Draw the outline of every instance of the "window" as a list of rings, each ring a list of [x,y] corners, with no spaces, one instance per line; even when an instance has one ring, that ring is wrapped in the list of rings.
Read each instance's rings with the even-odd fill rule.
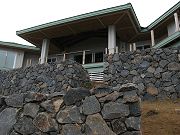
[[[90,54],[86,54],[85,57],[85,64],[87,64],[92,63],[92,56],[93,54],[91,52]]]
[[[151,45],[145,45],[141,46],[137,46],[136,49],[139,50],[143,50],[151,47],[149,46]]]
[[[95,53],[95,62],[94,60],[95,64],[97,62],[103,62],[103,52],[99,52]]]
[[[15,52],[7,51],[0,50],[0,69],[13,69],[14,64],[15,60],[16,53]]]
[[[82,64],[83,55],[75,55],[74,57],[74,61],[78,62],[78,63]]]
[[[57,60],[57,58],[55,57],[51,57],[53,58],[48,58],[47,61],[47,63],[52,64],[50,63],[55,63]]]

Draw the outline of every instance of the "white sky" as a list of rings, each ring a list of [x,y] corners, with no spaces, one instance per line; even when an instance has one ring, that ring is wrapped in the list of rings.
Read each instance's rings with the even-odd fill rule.
[[[140,23],[142,27],[146,27],[165,12],[178,2],[180,0],[0,0],[0,41],[15,42],[23,44],[30,44],[21,38],[16,35],[16,30],[20,30],[45,23],[52,21],[54,21],[73,16],[85,13],[102,9],[110,7],[122,5],[130,2],[133,6]]]

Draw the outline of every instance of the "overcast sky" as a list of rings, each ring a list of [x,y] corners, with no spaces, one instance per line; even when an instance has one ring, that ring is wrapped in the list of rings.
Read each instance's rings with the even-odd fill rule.
[[[16,35],[16,30],[20,30],[45,23],[77,15],[110,7],[122,5],[130,2],[133,6],[140,23],[142,27],[146,27],[161,15],[169,9],[180,0],[0,0],[0,41],[15,42],[22,44],[30,44],[21,38]]]

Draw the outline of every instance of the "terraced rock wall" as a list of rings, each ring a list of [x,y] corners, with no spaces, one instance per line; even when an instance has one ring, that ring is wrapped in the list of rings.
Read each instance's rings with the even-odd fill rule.
[[[175,50],[167,48],[163,49],[154,49],[138,50],[133,52],[129,52],[111,55],[107,55],[105,58],[106,63],[105,64],[104,76],[104,80],[108,85],[113,86],[121,86],[122,84],[129,83],[134,83],[138,85],[142,99],[145,100],[168,99],[166,98],[175,99],[180,98],[180,50]]]
[[[27,93],[15,94],[8,96],[0,96],[0,135],[67,135],[141,135],[140,126],[140,118],[141,114],[140,107],[140,99],[138,93],[137,86],[133,84],[126,84],[119,87],[112,87],[104,86],[89,90],[84,88],[73,88],[69,90],[65,95],[60,92],[55,92],[51,94],[35,93],[29,92]]]

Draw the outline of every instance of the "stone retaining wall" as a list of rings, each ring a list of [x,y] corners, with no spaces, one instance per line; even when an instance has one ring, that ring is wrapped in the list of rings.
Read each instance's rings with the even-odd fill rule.
[[[106,64],[105,62],[104,80],[107,84],[113,86],[117,86],[122,85],[122,84],[131,82],[137,84],[140,90],[140,94],[141,94],[144,100],[166,99],[167,98],[175,99],[180,97],[180,50],[176,50],[165,48],[167,49],[148,49],[140,51],[138,50],[133,52],[129,52],[111,55],[105,57]]]
[[[82,83],[90,82],[89,76],[86,70],[79,64],[73,61],[68,61],[57,63],[52,65],[46,64],[31,66],[26,68],[22,68],[14,70],[8,71],[0,71],[0,95],[9,95],[17,93],[25,93],[28,91],[38,92],[45,93],[50,93],[62,91],[63,92],[71,88],[78,87],[79,87],[84,84]]]
[[[94,89],[88,90],[84,88],[75,88],[71,89],[64,95],[60,92],[56,92],[52,94],[34,93],[31,92],[0,97],[0,135],[56,135],[140,135],[140,118],[141,114],[140,109],[140,99],[137,92],[137,87],[133,84],[126,84],[120,87],[110,88],[112,87],[99,87]]]

